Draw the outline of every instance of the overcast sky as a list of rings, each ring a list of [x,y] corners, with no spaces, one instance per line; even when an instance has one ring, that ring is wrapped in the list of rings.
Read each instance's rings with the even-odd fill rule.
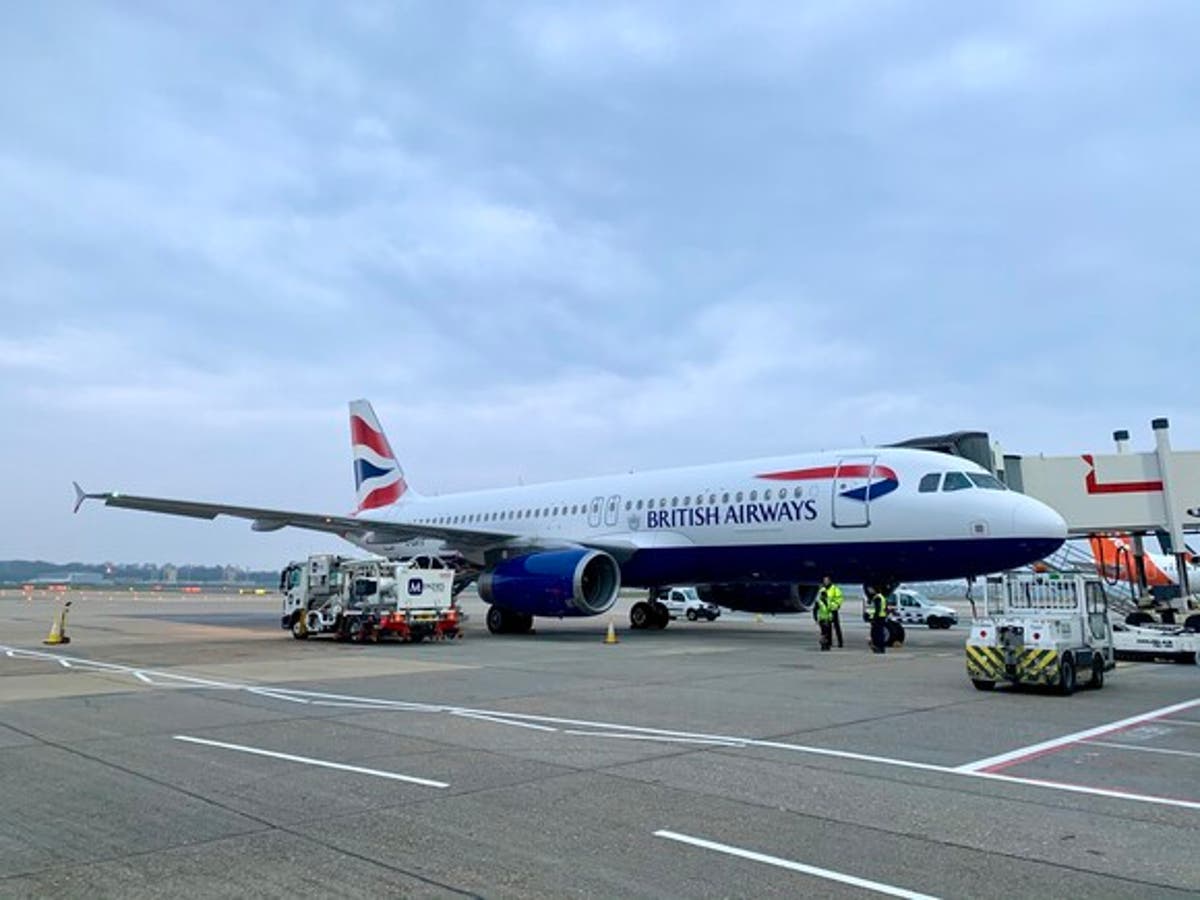
[[[429,493],[878,442],[958,428],[988,429],[1011,452],[1106,452],[1118,426],[1148,449],[1151,417],[1169,415],[1176,447],[1200,448],[1200,53],[1200,4],[1192,2],[816,3],[147,3],[5,4],[0,25],[0,559],[230,562],[271,568],[310,551],[348,546],[299,531],[253,534],[244,522],[199,522],[91,506],[71,516],[71,486],[334,512],[354,506],[345,401],[371,398],[414,487]]]

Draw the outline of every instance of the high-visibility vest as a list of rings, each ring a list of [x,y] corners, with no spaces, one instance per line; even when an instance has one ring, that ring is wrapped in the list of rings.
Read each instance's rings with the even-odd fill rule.
[[[875,594],[871,601],[871,619],[885,619],[887,616],[887,598],[880,592]]]
[[[833,610],[830,605],[828,596],[823,592],[819,592],[815,605],[816,618],[819,623],[827,623],[832,621],[833,615]]]
[[[836,585],[832,585],[823,589],[830,608],[831,612],[837,612],[841,607],[843,603],[843,591]]]

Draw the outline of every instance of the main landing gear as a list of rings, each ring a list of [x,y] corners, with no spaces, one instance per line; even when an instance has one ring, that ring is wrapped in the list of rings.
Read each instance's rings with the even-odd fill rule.
[[[630,621],[632,629],[665,629],[669,621],[669,614],[666,608],[661,603],[646,601],[639,601],[632,606],[630,613]]]
[[[514,611],[493,605],[488,610],[486,617],[487,627],[492,634],[522,634],[532,631],[533,615]]]

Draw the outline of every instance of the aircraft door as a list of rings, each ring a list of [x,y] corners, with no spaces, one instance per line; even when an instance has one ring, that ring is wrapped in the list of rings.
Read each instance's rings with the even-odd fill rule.
[[[604,501],[604,497],[594,497],[589,504],[588,513],[588,523],[589,527],[599,527],[602,521]]]
[[[618,518],[620,503],[620,499],[619,495],[613,495],[608,498],[605,508],[604,520],[605,526],[616,526]]]
[[[870,524],[870,487],[877,457],[873,455],[841,457],[835,470],[832,489],[832,523],[835,528],[865,527]]]

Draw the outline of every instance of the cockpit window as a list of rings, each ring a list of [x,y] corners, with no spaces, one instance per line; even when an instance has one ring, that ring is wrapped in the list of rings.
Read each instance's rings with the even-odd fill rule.
[[[960,472],[949,472],[945,474],[942,490],[946,492],[966,489],[970,489],[972,486],[965,474]]]
[[[997,478],[989,474],[971,473],[967,473],[969,479],[979,488],[990,490],[1006,490],[1005,485]]]
[[[937,492],[941,478],[941,473],[935,473],[924,474],[919,483],[919,492]]]

